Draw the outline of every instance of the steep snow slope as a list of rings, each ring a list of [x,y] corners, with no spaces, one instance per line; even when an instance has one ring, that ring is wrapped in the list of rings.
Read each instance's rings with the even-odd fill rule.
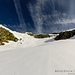
[[[0,27],[5,28],[5,29],[10,31],[12,33],[19,39],[18,42],[15,42],[9,41],[9,43],[5,43],[5,46],[0,46],[0,51],[3,51],[12,49],[16,49],[17,47],[19,48],[23,47],[21,48],[32,47],[44,44],[45,41],[48,40],[52,40],[53,37],[49,38],[41,39],[37,39],[31,36],[26,33],[21,33],[14,31],[11,30],[7,28],[2,25],[0,25]],[[20,39],[21,39],[21,40],[20,41]]]
[[[5,45],[4,46],[0,46],[0,51],[3,51],[13,49],[20,48],[33,47],[41,45],[46,44],[47,40],[51,41],[55,41],[53,39],[53,37],[56,37],[54,36],[50,38],[38,39],[37,39],[31,36],[30,37],[27,33],[23,34],[25,33],[21,34],[23,33],[17,33],[16,31],[16,36],[20,39],[21,38],[23,40],[18,40],[18,42],[9,41],[9,43],[5,43]],[[45,43],[45,41],[46,41],[46,42]]]

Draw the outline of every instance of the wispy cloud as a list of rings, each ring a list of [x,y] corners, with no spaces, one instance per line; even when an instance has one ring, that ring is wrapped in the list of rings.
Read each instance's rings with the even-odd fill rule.
[[[48,1],[46,0],[37,0],[35,4],[34,5],[30,4],[29,3],[29,8],[32,18],[34,22],[37,33],[42,33],[43,25],[43,12],[42,11],[44,7],[45,1]]]
[[[24,20],[21,7],[20,2],[19,0],[13,0],[14,2],[14,3],[18,17],[18,18],[20,22],[20,26],[22,29],[22,31],[26,31],[26,24]]]

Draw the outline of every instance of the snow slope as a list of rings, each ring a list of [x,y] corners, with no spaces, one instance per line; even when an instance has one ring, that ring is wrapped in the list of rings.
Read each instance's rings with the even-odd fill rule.
[[[68,75],[69,72],[55,72],[55,70],[75,70],[75,64],[74,66],[75,62],[75,40],[66,40],[64,41],[60,41],[47,43],[47,44],[35,47],[29,48],[17,48],[13,50],[9,51],[4,51],[0,52],[0,75]]]
[[[0,51],[10,50],[11,49],[16,49],[17,47],[20,48],[32,47],[37,46],[44,44],[46,43],[43,43],[47,40],[52,40],[53,37],[56,37],[54,36],[50,38],[38,39],[37,39],[32,36],[31,36],[26,33],[21,33],[14,31],[11,30],[7,28],[2,25],[0,25],[0,27],[5,28],[7,30],[8,30],[12,33],[19,39],[18,42],[9,41],[9,43],[5,43],[5,45],[4,46],[0,46],[1,50],[0,48]],[[20,41],[20,39],[21,39],[21,40]]]
[[[10,42],[10,44],[6,44],[5,46],[1,46],[0,49],[0,75],[75,75],[75,40],[74,38],[72,39],[58,41],[54,41],[52,38],[40,39],[36,39],[26,34],[21,34],[16,32],[16,33],[18,37],[21,36],[23,40],[22,39],[22,44],[19,44],[20,41],[17,43]]]

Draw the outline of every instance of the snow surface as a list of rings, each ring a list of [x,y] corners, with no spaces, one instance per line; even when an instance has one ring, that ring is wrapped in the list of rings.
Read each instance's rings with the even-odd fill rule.
[[[22,38],[21,42],[20,39],[17,43],[11,42],[9,43],[4,46],[0,46],[0,75],[75,75],[75,40],[74,38],[72,39],[58,41],[54,41],[53,38],[54,37],[42,39],[36,39],[26,34],[14,32],[12,31],[18,38]],[[72,71],[74,72],[69,72]],[[65,69],[65,73],[64,71]]]

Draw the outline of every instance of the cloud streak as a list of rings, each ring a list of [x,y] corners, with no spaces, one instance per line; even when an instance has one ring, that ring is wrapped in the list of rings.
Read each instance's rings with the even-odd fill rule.
[[[22,31],[26,31],[26,24],[24,20],[21,7],[20,2],[19,0],[13,0],[15,7],[18,17],[20,24],[20,28],[21,26]]]
[[[36,0],[36,3],[34,5],[30,4],[29,3],[29,8],[32,18],[33,19],[36,30],[37,33],[42,33],[43,27],[43,14],[42,10],[44,9],[44,5],[47,0]]]

